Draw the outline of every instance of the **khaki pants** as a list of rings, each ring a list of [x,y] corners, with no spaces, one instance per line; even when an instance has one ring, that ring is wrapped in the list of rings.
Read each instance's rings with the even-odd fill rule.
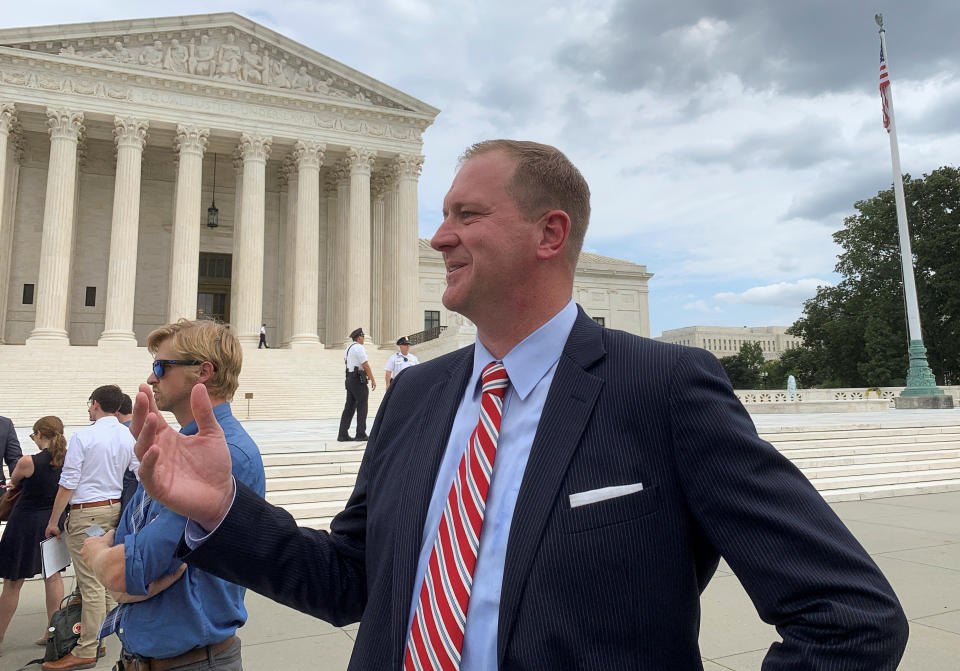
[[[72,653],[78,658],[96,658],[98,649],[98,638],[100,627],[106,615],[116,604],[107,594],[105,588],[96,578],[92,570],[83,560],[81,553],[84,540],[88,537],[85,532],[86,527],[96,524],[103,528],[105,532],[115,528],[119,520],[121,507],[119,503],[83,509],[71,510],[65,526],[67,544],[71,557],[82,598],[81,629],[80,638]]]

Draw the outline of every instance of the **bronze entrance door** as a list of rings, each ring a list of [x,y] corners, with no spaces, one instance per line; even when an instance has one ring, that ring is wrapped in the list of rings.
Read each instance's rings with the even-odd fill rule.
[[[226,323],[230,321],[230,305],[232,258],[231,254],[201,253],[199,262],[197,312],[197,319],[210,319]]]

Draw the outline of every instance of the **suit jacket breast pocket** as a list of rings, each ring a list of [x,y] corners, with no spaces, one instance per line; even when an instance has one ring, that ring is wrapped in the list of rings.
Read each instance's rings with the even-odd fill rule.
[[[575,533],[625,523],[656,512],[661,506],[661,492],[656,484],[632,493],[574,507],[569,506],[568,498],[564,497],[562,520],[562,527],[565,533]]]

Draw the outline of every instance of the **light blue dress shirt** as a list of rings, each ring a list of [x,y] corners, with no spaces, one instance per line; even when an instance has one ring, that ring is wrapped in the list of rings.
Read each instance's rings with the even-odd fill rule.
[[[460,671],[495,671],[497,667],[497,645],[499,605],[506,551],[512,518],[526,465],[542,412],[560,356],[577,316],[577,308],[572,299],[559,313],[513,348],[502,360],[511,384],[505,398],[499,438],[480,541],[466,621]],[[412,621],[442,513],[458,466],[479,417],[481,396],[479,380],[483,367],[495,359],[478,339],[476,343],[472,373],[456,413],[454,422],[437,476],[424,529],[407,631]]]

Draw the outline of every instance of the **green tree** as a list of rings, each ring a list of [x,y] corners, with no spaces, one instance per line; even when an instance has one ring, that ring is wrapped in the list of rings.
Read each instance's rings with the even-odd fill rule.
[[[733,387],[737,389],[756,389],[761,387],[764,360],[762,348],[759,343],[748,343],[742,345],[738,354],[721,358],[720,362],[724,367]]]
[[[903,384],[908,364],[906,349],[908,343],[894,194],[892,188],[872,198],[854,203],[857,213],[844,219],[844,227],[832,237],[842,249],[835,270],[844,278],[834,287],[820,287],[815,297],[805,302],[803,315],[787,332],[802,337],[804,344],[793,357],[796,364],[816,366],[809,378],[804,370],[803,386],[885,386]],[[905,175],[904,186],[922,328],[930,365],[939,383],[955,382],[960,375],[960,205],[960,170],[945,166],[918,180]]]

